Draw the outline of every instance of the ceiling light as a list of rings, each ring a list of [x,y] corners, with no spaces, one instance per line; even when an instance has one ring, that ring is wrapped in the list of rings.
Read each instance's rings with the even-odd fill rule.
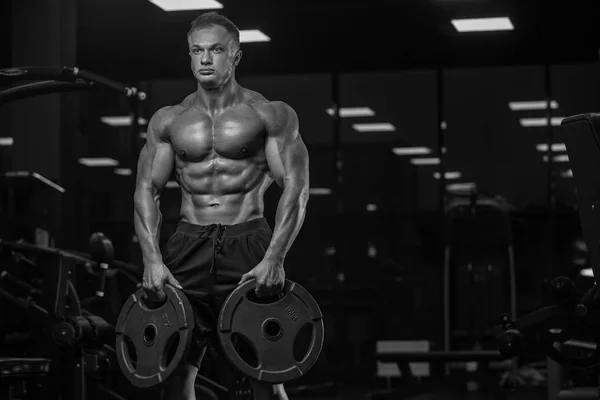
[[[548,101],[542,100],[540,101],[529,101],[513,102],[509,102],[509,108],[513,111],[536,110],[542,110],[547,109],[548,105]],[[553,100],[550,103],[552,109],[557,109],[558,105],[557,101]]]
[[[45,177],[35,172],[32,173],[28,171],[10,171],[3,174],[7,177],[32,177],[55,189],[63,194],[66,190],[64,188]]]
[[[129,176],[132,174],[132,170],[129,168],[116,168],[114,171],[115,174],[123,176]]]
[[[561,177],[566,178],[571,178],[573,177],[573,173],[571,169],[564,171],[561,172]]]
[[[63,193],[65,192],[65,189],[52,181],[39,174],[34,172],[33,174],[32,172],[32,176],[37,179],[60,192]]]
[[[118,161],[115,160],[110,158],[80,158],[79,161],[80,164],[90,167],[98,167],[113,166],[117,166],[119,165]]]
[[[240,33],[240,42],[242,43],[259,42],[268,42],[272,39],[259,30],[241,30]]]
[[[149,1],[165,11],[175,11],[198,10],[219,9],[224,8],[222,4],[214,0],[149,0]]]
[[[553,162],[569,162],[569,159],[567,154],[562,154],[553,157]],[[548,162],[548,156],[546,155],[544,155],[543,160],[544,162]]]
[[[12,146],[14,142],[13,138],[11,137],[0,137],[0,146]]]
[[[547,122],[547,118],[544,117],[540,118],[522,118],[519,120],[522,127],[541,127],[548,126]],[[552,126],[559,126],[564,118],[565,117],[552,117],[551,122]]]
[[[328,188],[310,188],[309,190],[309,194],[314,195],[328,195],[332,194],[332,190]]]
[[[146,139],[147,139],[147,132],[140,132],[139,136],[141,137],[139,138]]]
[[[426,147],[397,147],[392,149],[392,152],[396,155],[402,156],[403,155],[419,155],[430,154],[432,150]]]
[[[340,117],[363,117],[376,116],[373,110],[367,107],[341,107],[339,113]],[[334,116],[334,112],[333,108],[330,108],[325,111],[331,116]]]
[[[582,275],[580,276],[589,277],[594,277],[594,273],[592,268],[584,268],[586,269],[582,269],[580,273]]]
[[[500,18],[483,18],[461,19],[455,19],[451,21],[458,32],[471,32],[494,31],[500,31],[513,30],[514,27],[510,19],[506,17],[502,17]]]
[[[373,204],[368,204],[366,207],[366,208],[369,212],[373,212],[377,210],[377,205]]]
[[[101,121],[107,125],[116,127],[123,126],[131,126],[132,122],[132,116],[110,116],[108,117],[101,117]],[[138,125],[146,125],[147,121],[139,116],[138,121]]]
[[[440,163],[440,159],[438,158],[414,158],[410,160],[413,165],[436,165]]]
[[[563,143],[553,143],[551,146],[552,151],[555,152],[559,152],[566,151],[566,145]],[[548,150],[548,144],[546,143],[536,144],[536,149],[541,152],[547,152]]]
[[[454,179],[458,179],[462,177],[462,175],[461,173],[457,171],[452,171],[454,172],[445,172],[444,177],[445,175],[445,179],[450,180]],[[440,179],[441,175],[439,172],[436,172],[433,174],[435,179]]]
[[[448,191],[469,191],[476,188],[476,187],[475,183],[471,182],[467,182],[469,183],[456,183],[447,185],[446,187]]]
[[[389,123],[366,123],[364,124],[353,124],[353,128],[360,132],[376,132],[391,131],[395,131],[395,127]]]
[[[165,186],[167,188],[176,188],[180,187],[177,181],[168,181]]]

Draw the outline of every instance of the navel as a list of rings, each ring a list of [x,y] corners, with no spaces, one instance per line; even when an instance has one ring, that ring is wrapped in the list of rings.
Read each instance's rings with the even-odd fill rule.
[[[242,147],[241,149],[241,153],[245,154],[247,152],[247,148],[246,147]]]
[[[180,154],[181,157],[185,157],[186,156],[186,152],[184,150],[180,150],[179,154]]]

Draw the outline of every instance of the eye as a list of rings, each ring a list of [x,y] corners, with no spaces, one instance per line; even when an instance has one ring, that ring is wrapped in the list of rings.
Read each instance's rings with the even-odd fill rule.
[[[218,47],[213,50],[217,53],[219,53],[223,51],[223,48],[219,47]]]
[[[195,49],[192,49],[192,53],[197,54],[201,51],[197,48],[193,48]]]

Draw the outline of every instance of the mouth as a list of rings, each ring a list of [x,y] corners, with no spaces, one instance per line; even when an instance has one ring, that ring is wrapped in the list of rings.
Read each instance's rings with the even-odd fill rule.
[[[200,70],[199,73],[201,75],[210,75],[214,73],[214,70],[210,70],[206,69],[208,70]]]

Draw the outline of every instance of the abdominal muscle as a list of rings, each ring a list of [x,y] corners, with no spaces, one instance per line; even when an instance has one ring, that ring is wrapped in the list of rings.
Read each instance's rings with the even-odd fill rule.
[[[177,178],[182,190],[182,202],[180,212],[181,220],[190,223],[200,225],[220,224],[227,225],[237,224],[262,217],[264,209],[264,193],[273,181],[266,169],[266,165],[260,166],[251,159],[235,160],[214,159],[209,162],[191,163],[183,163],[177,166]]]

